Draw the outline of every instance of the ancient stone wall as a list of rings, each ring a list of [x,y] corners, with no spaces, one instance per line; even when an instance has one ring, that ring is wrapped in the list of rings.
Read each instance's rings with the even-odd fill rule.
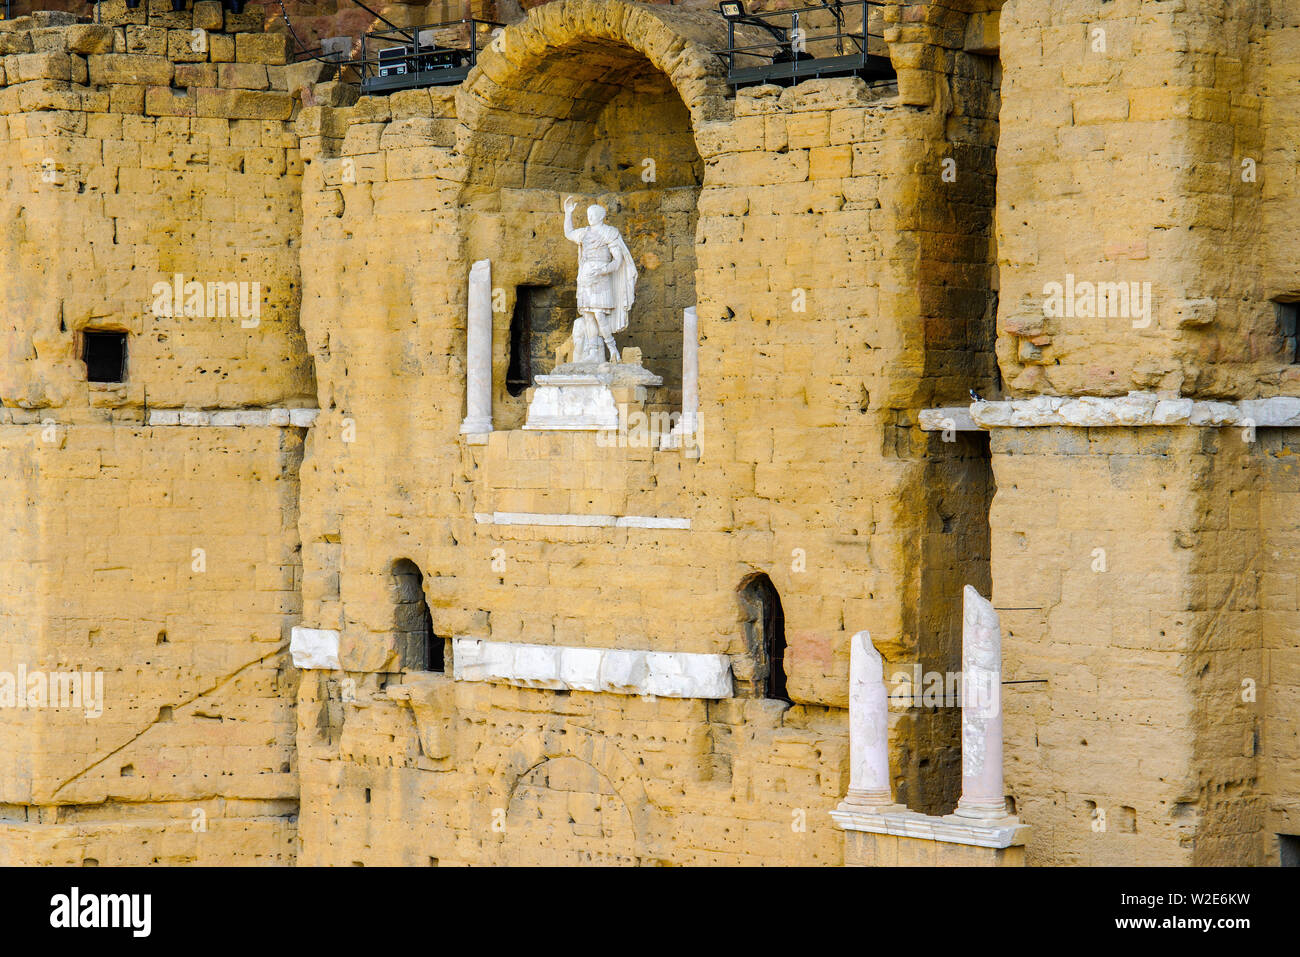
[[[843,790],[848,633],[867,621],[898,660],[950,668],[957,639],[957,596],[966,581],[986,581],[987,448],[976,442],[927,441],[908,415],[921,398],[959,396],[972,350],[992,310],[987,288],[995,73],[978,63],[967,86],[936,105],[955,131],[934,141],[945,121],[900,103],[893,88],[837,79],[727,94],[718,77],[716,18],[612,3],[552,3],[506,33],[454,97],[434,89],[303,110],[299,123],[305,159],[304,327],[317,363],[321,413],[303,466],[304,624],[340,630],[344,676],[312,676],[300,698],[304,862],[369,863],[596,859],[688,862],[838,861],[841,842],[824,814]],[[572,274],[574,251],[560,234],[562,196],[607,197],[612,186],[624,191],[609,220],[627,231],[633,254],[650,280],[647,314],[634,309],[626,342],[642,347],[652,372],[675,360],[680,306],[697,301],[701,320],[701,456],[659,451],[629,435],[611,449],[592,436],[522,432],[522,402],[504,396],[513,285]],[[792,705],[746,697],[716,702],[454,683],[435,755],[409,703],[434,694],[418,676],[398,675],[392,568],[398,558],[419,566],[437,635],[548,645],[728,654],[740,689],[754,667],[737,588],[757,571],[770,576],[784,609]],[[491,259],[493,284],[507,291],[494,317],[494,431],[484,446],[462,444],[465,282],[471,260]],[[956,729],[950,712],[899,715],[894,735],[900,798],[945,811],[955,802]],[[526,516],[664,518],[690,527],[557,527]],[[632,133],[655,121],[683,147],[654,147],[658,180],[641,179],[646,148]],[[642,233],[636,214],[670,195],[675,223]],[[941,160],[956,147],[969,179],[946,182]],[[672,245],[674,294],[654,291]],[[960,242],[965,265],[940,264],[938,249]]]
[[[1084,2],[1048,5],[1010,0],[1001,13],[1005,103],[999,164],[999,248],[1003,260],[999,350],[1005,380],[1014,393],[1119,394],[1138,388],[1215,397],[1295,392],[1294,370],[1277,334],[1269,282],[1257,268],[1264,258],[1265,233],[1259,229],[1262,185],[1271,174],[1242,167],[1261,156],[1260,103],[1265,4],[1215,4],[1192,12],[1123,1],[1100,8]],[[1047,284],[1118,284],[1098,306],[1084,289],[1065,299],[1063,314],[1044,318],[1042,304]],[[1150,284],[1150,315],[1123,300],[1134,284]]]
[[[3,589],[16,600],[6,667],[103,673],[103,714],[92,718],[73,709],[5,710],[4,828],[7,863],[291,862],[297,801],[292,712],[297,676],[287,665],[288,628],[299,621],[298,474],[303,432],[290,427],[289,407],[309,405],[313,382],[298,324],[298,161],[282,38],[253,33],[258,18],[225,14],[215,2],[180,13],[107,2],[98,25],[50,14],[7,22],[0,31],[5,86],[0,90],[5,278],[0,295],[8,349],[0,384],[13,525],[28,530],[14,537]],[[95,332],[125,335],[125,374],[87,382],[86,343]]]
[[[1254,697],[1255,724],[1241,730],[1243,754],[1250,747],[1258,753],[1264,839],[1261,853],[1265,863],[1277,864],[1279,851],[1277,835],[1300,835],[1300,783],[1297,779],[1300,726],[1297,690],[1300,686],[1300,640],[1300,602],[1295,587],[1297,579],[1290,562],[1300,531],[1295,508],[1300,487],[1295,464],[1296,439],[1291,430],[1260,434],[1258,450],[1252,457],[1251,475],[1258,491],[1259,521],[1257,557],[1259,573],[1258,616],[1259,677],[1244,671],[1237,677],[1236,698]]]
[[[1291,484],[1284,458],[1291,430],[1216,427],[1214,418],[1202,424],[1175,428],[1069,428],[993,429],[993,470],[998,487],[991,515],[994,595],[1009,629],[1007,679],[1021,681],[1007,698],[1008,787],[1036,831],[1027,848],[1029,863],[1261,863],[1278,859],[1275,835],[1295,826],[1284,783],[1292,734],[1282,701],[1290,699],[1293,602],[1287,596],[1284,547],[1295,523],[1277,510]],[[1295,278],[1279,235],[1291,179],[1284,84],[1289,15],[1254,2],[1179,9],[1131,3],[1047,5],[1009,0],[1000,13],[1004,81],[998,166],[999,354],[1003,379],[1013,394],[1114,395],[1132,391],[1247,399],[1295,392],[1294,332],[1284,329],[1275,299],[1287,299]]]

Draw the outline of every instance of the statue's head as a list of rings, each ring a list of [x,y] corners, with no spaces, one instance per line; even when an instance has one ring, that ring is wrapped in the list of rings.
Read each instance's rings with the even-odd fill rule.
[[[606,212],[605,208],[596,204],[588,206],[587,213],[587,217],[589,225],[596,226],[604,222],[606,216]]]

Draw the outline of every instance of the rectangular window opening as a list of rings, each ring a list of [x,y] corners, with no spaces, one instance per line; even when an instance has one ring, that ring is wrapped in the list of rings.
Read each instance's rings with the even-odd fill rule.
[[[1280,865],[1287,867],[1300,867],[1300,835],[1292,835],[1278,834]]]
[[[533,383],[532,335],[536,312],[550,303],[544,304],[545,294],[550,292],[550,286],[521,285],[516,288],[515,302],[510,324],[510,351],[506,379],[507,392],[512,396],[519,396]]]
[[[87,368],[87,378],[88,382],[109,383],[119,383],[125,381],[127,351],[127,334],[123,332],[86,330],[83,334],[83,359]]]
[[[1278,331],[1284,341],[1284,354],[1292,364],[1300,363],[1300,344],[1297,340],[1297,321],[1300,316],[1300,302],[1292,301],[1280,301],[1275,300],[1274,304],[1277,318]]]

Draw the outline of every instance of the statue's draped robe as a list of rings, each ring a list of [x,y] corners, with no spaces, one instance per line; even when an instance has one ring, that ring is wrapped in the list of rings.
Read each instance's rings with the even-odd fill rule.
[[[618,230],[612,226],[603,223],[576,230],[580,247],[577,298],[577,310],[609,310],[608,329],[610,335],[623,331],[627,325],[629,311],[634,301],[637,272],[630,253]],[[595,270],[607,266],[611,259],[610,248],[617,248],[621,254],[619,266],[612,274],[598,275]]]

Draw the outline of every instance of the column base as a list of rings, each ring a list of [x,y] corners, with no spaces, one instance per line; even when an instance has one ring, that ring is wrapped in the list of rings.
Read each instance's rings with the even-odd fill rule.
[[[945,816],[945,820],[950,819],[957,823],[974,823],[993,822],[1011,819],[1005,800],[984,802],[964,800],[960,800],[953,814]]]
[[[467,444],[476,445],[486,445],[493,430],[491,417],[467,417],[463,422],[459,430],[460,434],[464,436]]]
[[[845,866],[1022,866],[1024,862],[1024,844],[1028,828],[1012,816],[999,822],[956,819],[951,815],[940,818],[909,811],[847,806],[843,803],[830,813],[837,826],[845,831]]]

